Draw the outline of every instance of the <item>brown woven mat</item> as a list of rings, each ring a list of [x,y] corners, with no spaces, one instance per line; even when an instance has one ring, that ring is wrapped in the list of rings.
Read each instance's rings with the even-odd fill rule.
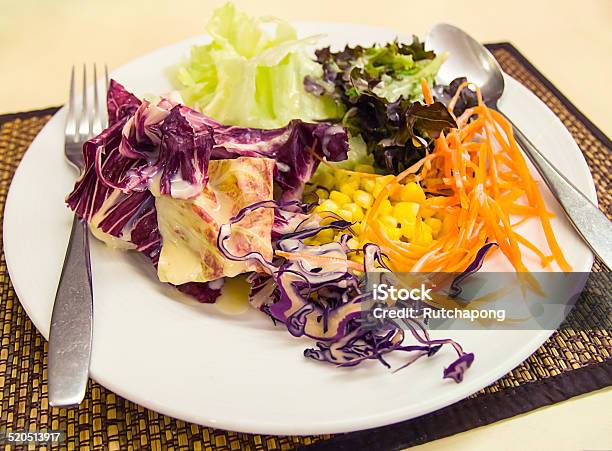
[[[361,433],[332,436],[292,437],[260,436],[213,429],[179,421],[144,408],[114,394],[91,380],[85,401],[76,409],[49,408],[47,393],[46,357],[47,343],[31,323],[17,299],[8,276],[3,252],[0,261],[0,430],[66,430],[67,439],[61,448],[70,449],[239,449],[268,450],[287,449],[316,443],[315,448],[344,449],[396,449],[428,441],[485,424],[612,384],[611,360],[612,342],[609,327],[594,331],[581,331],[571,325],[556,333],[526,361],[500,380],[469,398],[445,409],[407,422]],[[610,140],[587,119],[509,44],[496,44],[490,46],[506,72],[515,77],[542,99],[560,118],[579,144],[586,157],[598,190],[600,205],[610,216],[612,200],[609,184],[612,162]],[[0,116],[0,204],[3,208],[11,178],[28,146],[55,110],[45,110],[20,114]],[[588,300],[582,299],[573,321],[589,310]],[[602,270],[597,262],[593,271]]]

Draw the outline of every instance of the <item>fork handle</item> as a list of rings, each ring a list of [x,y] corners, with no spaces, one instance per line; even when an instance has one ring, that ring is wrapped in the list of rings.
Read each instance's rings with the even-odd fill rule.
[[[543,155],[521,130],[517,127],[504,115],[513,126],[513,132],[517,142],[534,165],[558,201],[573,226],[585,243],[601,260],[608,268],[612,268],[612,224],[597,206],[593,203]]]
[[[69,242],[53,308],[50,330],[48,350],[48,375],[49,403],[55,407],[65,407],[77,405],[84,399],[88,378],[92,341],[93,297],[89,248],[88,226],[86,222],[74,216]]]

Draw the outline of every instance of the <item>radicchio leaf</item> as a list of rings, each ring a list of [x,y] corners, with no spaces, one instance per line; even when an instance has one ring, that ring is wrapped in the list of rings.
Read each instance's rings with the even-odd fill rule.
[[[133,114],[141,103],[139,99],[131,93],[126,90],[123,86],[114,80],[111,79],[108,89],[107,96],[107,106],[109,127],[122,119]]]

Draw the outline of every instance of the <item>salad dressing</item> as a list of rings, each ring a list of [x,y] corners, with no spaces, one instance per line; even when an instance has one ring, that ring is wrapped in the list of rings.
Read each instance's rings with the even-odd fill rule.
[[[215,305],[218,310],[226,314],[236,315],[245,313],[249,308],[248,296],[250,288],[249,284],[246,280],[246,276],[242,275],[231,278],[226,278],[220,295],[217,299]]]
[[[106,216],[111,207],[114,206],[122,193],[120,190],[113,190],[105,200],[99,210],[94,214],[88,222],[89,228],[93,236],[102,241],[108,246],[115,249],[121,249],[123,250],[134,249],[137,247],[128,240],[131,240],[129,236],[116,237],[103,231],[99,227],[100,223]]]

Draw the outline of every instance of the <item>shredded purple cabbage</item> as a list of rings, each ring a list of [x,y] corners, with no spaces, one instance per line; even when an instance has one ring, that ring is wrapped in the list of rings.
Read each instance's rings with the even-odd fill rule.
[[[467,278],[480,270],[484,262],[484,260],[489,251],[494,247],[498,247],[498,243],[492,242],[486,244],[480,248],[471,264],[460,274],[454,278],[449,287],[449,297],[454,298],[458,297],[462,291],[461,283]]]
[[[320,225],[320,219],[316,214],[310,216],[310,220],[297,223],[293,231],[285,230],[273,240],[273,248],[284,252],[319,257],[334,257],[333,260],[319,259],[312,263],[306,258],[294,259],[277,258],[269,262],[256,252],[236,256],[226,248],[225,243],[231,235],[231,226],[249,213],[259,208],[272,208],[283,211],[283,205],[273,201],[266,201],[247,206],[219,230],[217,245],[225,257],[232,260],[241,261],[252,259],[257,261],[268,270],[269,274],[252,274],[249,279],[251,283],[250,301],[252,305],[269,315],[275,323],[283,323],[293,337],[305,336],[316,340],[316,348],[306,349],[303,354],[309,358],[342,366],[353,366],[367,360],[377,360],[386,366],[390,366],[385,360],[385,355],[395,351],[410,352],[409,360],[398,369],[405,367],[422,357],[432,357],[443,345],[449,345],[456,351],[458,358],[445,369],[443,375],[458,382],[474,360],[473,354],[465,353],[459,344],[449,339],[432,339],[423,325],[414,319],[404,319],[404,328],[390,320],[380,320],[373,328],[364,314],[364,304],[372,299],[371,292],[364,291],[366,275],[358,277],[349,271],[347,256],[348,248],[342,241],[315,246],[305,244],[304,240],[327,228],[342,230],[351,226],[347,221],[335,221],[326,225]],[[384,264],[379,246],[369,243],[362,248],[365,274],[369,272],[391,272]],[[418,342],[414,345],[405,345],[405,330]]]

